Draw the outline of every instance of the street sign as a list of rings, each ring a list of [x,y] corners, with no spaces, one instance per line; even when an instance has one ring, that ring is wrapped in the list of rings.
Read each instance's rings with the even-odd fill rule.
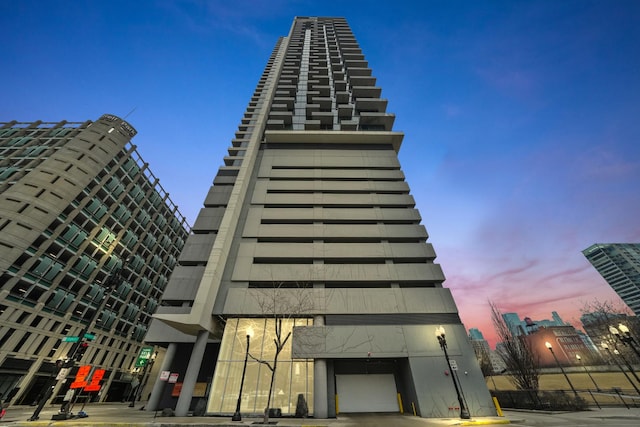
[[[153,347],[143,347],[140,352],[140,353],[139,357],[142,358],[149,359],[151,356],[153,349]]]
[[[452,359],[450,361],[451,370],[456,371],[458,370],[458,366],[456,361]]]
[[[95,339],[95,335],[91,333],[85,333],[84,336],[85,339],[89,340],[93,340]]]
[[[77,342],[79,341],[79,337],[77,336],[67,336],[62,338],[62,342]]]
[[[62,380],[66,378],[70,370],[70,368],[60,368],[60,369],[56,377],[56,380]]]
[[[153,347],[148,346],[146,347],[142,347],[141,349],[138,357],[135,364],[135,367],[142,367],[146,366],[148,362],[152,355],[153,349]]]

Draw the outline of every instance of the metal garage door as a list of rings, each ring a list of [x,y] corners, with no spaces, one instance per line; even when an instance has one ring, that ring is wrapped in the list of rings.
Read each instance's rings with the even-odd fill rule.
[[[336,383],[338,398],[339,413],[383,412],[399,412],[395,380],[393,374],[373,374],[369,375],[336,375]]]

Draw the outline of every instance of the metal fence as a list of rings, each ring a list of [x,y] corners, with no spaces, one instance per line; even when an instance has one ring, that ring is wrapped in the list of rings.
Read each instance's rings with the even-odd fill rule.
[[[618,406],[633,407],[640,407],[640,397],[635,391],[614,388],[607,390],[576,390],[576,392],[563,390],[544,391],[524,390],[491,390],[492,397],[496,397],[501,407],[513,409],[523,409],[569,411],[576,411],[587,410],[591,406],[604,407]]]

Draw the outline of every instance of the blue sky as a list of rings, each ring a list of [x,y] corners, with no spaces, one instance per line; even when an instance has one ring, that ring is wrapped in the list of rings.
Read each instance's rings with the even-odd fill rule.
[[[487,300],[495,301],[501,309],[537,319],[550,318],[552,309],[577,326],[580,308],[596,298],[618,302],[618,298],[580,252],[595,242],[639,242],[640,119],[640,1],[479,1],[217,1],[192,0],[124,1],[0,1],[0,77],[3,84],[0,120],[85,121],[109,112],[124,117],[139,131],[133,142],[184,215],[193,223],[277,38],[288,33],[294,16],[346,16],[396,118],[394,130],[406,132],[399,158],[413,194],[458,305],[465,325],[492,335]]]

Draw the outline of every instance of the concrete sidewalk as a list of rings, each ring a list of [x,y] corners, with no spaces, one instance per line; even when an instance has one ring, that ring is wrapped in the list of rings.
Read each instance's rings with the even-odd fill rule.
[[[270,420],[270,425],[289,427],[354,427],[358,426],[375,427],[429,427],[515,424],[523,426],[546,425],[563,425],[557,421],[562,418],[576,423],[567,425],[581,425],[580,420],[589,421],[589,425],[599,420],[602,425],[607,425],[615,420],[626,419],[633,425],[640,425],[640,408],[627,409],[622,407],[578,412],[512,411],[505,411],[505,417],[474,417],[470,420],[462,420],[458,418],[425,418],[396,414],[342,414],[334,419],[322,419],[274,418]],[[230,427],[263,425],[261,417],[245,417],[239,422],[233,422],[230,417],[161,417],[161,411],[151,412],[129,407],[126,403],[89,404],[84,408],[89,417],[55,421],[51,420],[52,415],[56,414],[59,406],[48,406],[44,408],[38,421],[28,421],[36,408],[28,406],[16,406],[8,408],[7,414],[0,422],[0,427],[60,427],[64,426],[137,427],[198,427],[211,426]],[[81,406],[77,406],[73,409],[76,414],[80,411]]]
[[[89,417],[55,421],[50,418],[58,412],[58,406],[48,406],[43,409],[37,421],[28,421],[36,408],[28,406],[15,406],[8,409],[7,414],[0,422],[0,426],[21,427],[93,426],[112,427],[172,427],[185,426],[192,427],[215,426],[225,427],[252,426],[264,425],[262,417],[243,417],[241,422],[233,422],[230,417],[196,417],[192,416],[184,417],[162,417],[161,411],[154,412],[141,410],[137,408],[129,408],[126,403],[104,403],[100,404],[90,404],[83,408]],[[374,427],[378,426],[393,427],[437,427],[457,425],[490,425],[507,424],[511,421],[506,417],[482,417],[469,420],[462,420],[458,418],[448,418],[430,419],[398,414],[345,414],[333,419],[270,418],[270,425],[293,427],[348,427],[361,426]],[[73,408],[74,415],[80,411],[81,406],[77,406]]]

